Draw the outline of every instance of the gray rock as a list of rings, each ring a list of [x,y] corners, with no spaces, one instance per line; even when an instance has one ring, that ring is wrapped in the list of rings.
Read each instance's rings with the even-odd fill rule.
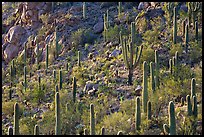
[[[184,4],[182,4],[180,8],[180,10],[185,11],[183,12],[188,12],[188,9],[186,5]]]
[[[108,56],[111,57],[115,57],[121,54],[121,51],[117,49],[116,49]]]
[[[95,34],[100,33],[102,32],[104,28],[104,24],[103,21],[102,21],[98,22],[98,23],[94,25],[93,29],[94,33],[97,33]]]
[[[135,90],[137,92],[141,92],[142,90],[142,88],[139,84]]]
[[[90,81],[87,81],[85,86],[83,90],[84,94],[85,93],[90,90],[94,90],[92,89],[97,90],[98,90],[98,86],[100,86],[96,83],[94,83]]]

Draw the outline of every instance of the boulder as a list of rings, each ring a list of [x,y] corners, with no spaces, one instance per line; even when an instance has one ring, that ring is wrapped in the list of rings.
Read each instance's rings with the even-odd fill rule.
[[[104,30],[104,25],[103,21],[102,21],[98,22],[98,23],[94,25],[93,29],[94,33],[97,33],[95,34],[100,33]]]
[[[19,47],[13,44],[7,44],[7,45],[4,51],[4,60],[8,63],[14,58],[18,55],[19,49]]]
[[[24,28],[18,25],[16,26],[14,26],[10,28],[6,36],[5,41],[10,43],[13,44],[18,45],[18,43],[19,43],[21,39],[24,35],[26,32]]]
[[[150,6],[149,2],[140,2],[138,6],[138,10],[142,10],[146,9]]]
[[[111,57],[115,57],[119,55],[120,53],[121,55],[121,51],[117,49],[116,49],[108,56]]]

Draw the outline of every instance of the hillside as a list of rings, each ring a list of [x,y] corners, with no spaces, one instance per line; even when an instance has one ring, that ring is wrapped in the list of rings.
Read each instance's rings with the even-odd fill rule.
[[[198,135],[202,135],[202,2],[78,2],[3,2],[2,7],[2,135],[10,134],[31,135],[36,134],[47,135],[60,134],[64,135],[89,134],[98,134],[115,135],[119,134],[130,135]]]

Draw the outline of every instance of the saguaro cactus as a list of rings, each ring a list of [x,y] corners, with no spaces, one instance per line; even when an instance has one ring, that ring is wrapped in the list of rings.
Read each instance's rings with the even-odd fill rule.
[[[73,83],[72,87],[73,91],[73,101],[75,104],[76,100],[76,85],[77,87],[76,83],[76,79],[77,78],[73,77]]]
[[[36,53],[37,51],[36,55],[37,53],[36,57],[37,69],[40,69],[39,60],[39,55],[40,57],[39,50],[39,45],[37,43],[36,46],[37,50]]]
[[[88,135],[88,131],[85,127],[84,131],[84,135]]]
[[[14,59],[12,61],[12,76],[15,77],[16,73],[16,69]]]
[[[47,43],[46,48],[46,72],[48,68],[49,53],[48,51],[49,49],[47,48],[49,48]]]
[[[195,84],[196,86],[195,78],[192,78],[191,83],[191,97],[192,99],[195,94]]]
[[[66,71],[68,71],[68,61],[66,64]]]
[[[188,44],[189,40],[188,29],[188,24],[186,24],[185,31],[185,44],[186,50],[185,50],[187,54],[188,50]]]
[[[172,75],[173,70],[173,66],[172,59],[169,59],[169,71]]]
[[[158,88],[159,88],[159,65],[158,52],[159,51],[155,50],[155,87]]]
[[[13,135],[19,135],[19,115],[20,117],[19,110],[19,106],[17,102],[16,102],[14,106],[14,126]]]
[[[86,2],[83,2],[83,17],[85,20],[86,16]]]
[[[173,101],[170,101],[169,104],[168,112],[169,114],[169,126],[165,124],[163,126],[165,132],[168,133],[170,134],[168,135],[176,135],[176,128],[175,113],[174,105]]]
[[[185,98],[181,97],[181,106],[185,105],[184,104],[184,99]]]
[[[59,88],[61,91],[62,87],[62,70],[59,70]]]
[[[81,60],[80,62],[81,59],[81,55],[79,50],[78,52],[78,66],[81,67]]]
[[[106,20],[106,14],[104,14],[104,37],[103,35],[104,39],[105,43],[107,39],[106,33],[107,33]]]
[[[101,135],[105,135],[105,128],[103,126],[101,129]]]
[[[26,68],[28,67],[24,66],[24,91],[26,91],[27,85],[27,80],[26,75],[27,73]]]
[[[190,95],[188,95],[186,96],[187,106],[187,115],[190,116],[192,115],[192,106],[190,98]]]
[[[26,66],[26,62],[27,58],[26,59],[27,55],[27,41],[24,45],[24,66]]]
[[[186,20],[183,20],[182,23],[182,29],[183,35],[181,36],[185,36],[185,28]]]
[[[150,120],[151,120],[151,103],[152,102],[148,101],[147,106],[147,119]]]
[[[11,64],[10,69],[10,85],[12,88],[13,78],[13,68]]]
[[[59,92],[56,92],[55,97],[55,115],[56,119],[55,130],[55,135],[60,135],[61,134],[61,130],[60,115],[60,101]]]
[[[58,58],[58,52],[59,54],[58,47],[58,27],[55,27],[55,34],[54,32],[55,38],[55,50],[56,48],[55,53],[55,59]]]
[[[155,84],[154,71],[153,62],[150,62],[150,78],[151,84],[151,88],[154,93],[155,90]]]
[[[130,51],[130,57],[128,57],[128,45],[124,44],[122,38],[121,31],[120,33],[120,39],[122,47],[122,49],[123,59],[125,64],[128,69],[129,72],[128,77],[128,84],[131,85],[132,85],[133,70],[134,70],[139,63],[139,62],[141,55],[143,47],[141,44],[140,50],[138,53],[138,48],[136,45],[136,52],[134,52],[133,45],[132,41],[131,43],[130,41],[130,48],[129,53]],[[134,53],[135,55],[135,60],[134,57]]]
[[[202,9],[202,3],[198,2],[188,2],[188,9],[189,23],[189,28],[192,21],[193,24],[197,19],[197,15],[200,9],[201,7]],[[193,25],[195,25],[194,23]]]
[[[37,125],[35,125],[34,130],[34,135],[39,135],[39,126]]]
[[[120,16],[122,11],[121,2],[118,2],[118,16]]]
[[[92,104],[90,104],[90,135],[95,135],[95,118],[94,109],[94,105]]]
[[[197,118],[198,113],[197,104],[197,99],[195,95],[193,97],[193,104],[192,109],[194,117]]]
[[[122,131],[118,131],[117,135],[123,135]]]
[[[41,78],[42,77],[38,76],[38,89],[40,92],[41,88]]]
[[[148,81],[147,68],[147,64],[145,60],[143,63],[143,89],[142,96],[143,110],[146,114],[147,111],[147,107],[148,95]]]
[[[176,7],[174,7],[174,12],[173,25],[174,25],[173,30],[173,43],[176,44],[177,36],[177,14]]]
[[[141,118],[140,104],[140,98],[138,97],[136,97],[136,106],[135,119],[135,128],[136,130],[140,130]]]
[[[8,135],[13,135],[13,129],[10,125],[8,128]]]
[[[195,25],[195,41],[199,42],[198,41],[198,22],[196,20]]]

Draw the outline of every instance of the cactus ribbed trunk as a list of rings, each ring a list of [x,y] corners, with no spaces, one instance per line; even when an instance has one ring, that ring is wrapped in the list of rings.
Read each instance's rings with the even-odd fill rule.
[[[193,97],[193,104],[192,109],[194,117],[197,118],[198,114],[197,101],[197,99],[195,95]]]
[[[34,135],[39,135],[39,126],[37,125],[35,125],[34,130]]]
[[[48,45],[47,43],[46,48],[46,72],[48,68],[48,62],[49,56],[48,47],[49,49]]]
[[[94,109],[94,105],[92,104],[90,104],[90,135],[95,135],[95,122]]]
[[[78,52],[78,66],[81,67],[81,60],[80,62],[81,59],[81,55],[79,50]]]
[[[199,42],[198,41],[198,22],[196,20],[195,25],[195,41]]]
[[[186,96],[187,106],[187,115],[190,116],[192,115],[192,106],[190,98],[190,95],[188,95]]]
[[[188,44],[189,40],[188,29],[188,24],[186,24],[185,31],[185,46],[186,50],[185,48],[186,54],[188,51]]]
[[[159,65],[158,52],[159,51],[155,50],[155,87],[158,88],[159,88]]]
[[[55,27],[55,50],[56,48],[55,53],[55,59],[59,58],[58,57],[58,52],[59,54],[58,47],[58,34],[57,30],[58,32],[58,27]]]
[[[103,126],[101,129],[101,135],[105,135],[105,128]]]
[[[76,100],[76,85],[77,87],[76,83],[76,79],[77,78],[73,77],[73,83],[72,87],[73,93],[73,101],[75,104]]]
[[[39,46],[40,45],[36,44],[37,48],[37,52],[36,50],[37,54],[36,57],[37,69],[38,71],[40,69],[39,60]]]
[[[27,85],[27,81],[26,77],[27,71],[26,70],[26,66],[24,66],[24,91],[26,91]]]
[[[84,135],[88,135],[88,131],[85,127],[84,131]]]
[[[196,86],[195,78],[192,78],[191,83],[191,97],[192,99],[195,94],[195,84]]]
[[[18,103],[15,103],[14,108],[14,126],[13,135],[19,135],[19,107]]]
[[[150,62],[150,78],[151,84],[151,88],[154,94],[155,90],[155,82],[154,73],[154,69],[153,62]]]
[[[121,2],[118,2],[118,16],[120,16],[122,11]]]
[[[175,114],[174,103],[171,101],[170,100],[169,107],[169,125],[170,129],[169,127],[170,131],[169,129],[170,135],[176,135],[176,125]]]
[[[133,71],[132,69],[129,69],[128,74],[128,81],[129,85],[134,85],[132,83]]]
[[[151,120],[151,103],[152,102],[148,101],[147,106],[147,119],[150,120]]]
[[[177,14],[176,7],[174,7],[174,16],[173,25],[174,23],[173,32],[173,43],[176,44],[177,40],[176,42],[177,38]]]
[[[55,135],[60,135],[61,134],[61,130],[60,115],[60,101],[59,92],[56,92],[55,97],[55,116],[56,120],[55,129]]]
[[[139,130],[140,130],[141,118],[140,104],[140,98],[138,97],[136,97],[136,106],[135,119],[135,127],[136,131]]]
[[[105,43],[107,39],[106,34],[106,28],[107,30],[106,25],[106,14],[104,14],[104,37],[103,35]]]
[[[143,63],[143,88],[142,97],[143,109],[144,113],[147,113],[147,108],[148,94],[148,83],[147,68],[147,64],[145,60]]]
[[[86,2],[83,2],[83,18],[86,19]]]
[[[62,87],[62,70],[59,70],[59,88],[61,91]]]
[[[13,128],[9,126],[8,129],[8,135],[13,135]]]
[[[173,70],[172,66],[173,67],[172,59],[169,59],[169,70],[172,75]]]

